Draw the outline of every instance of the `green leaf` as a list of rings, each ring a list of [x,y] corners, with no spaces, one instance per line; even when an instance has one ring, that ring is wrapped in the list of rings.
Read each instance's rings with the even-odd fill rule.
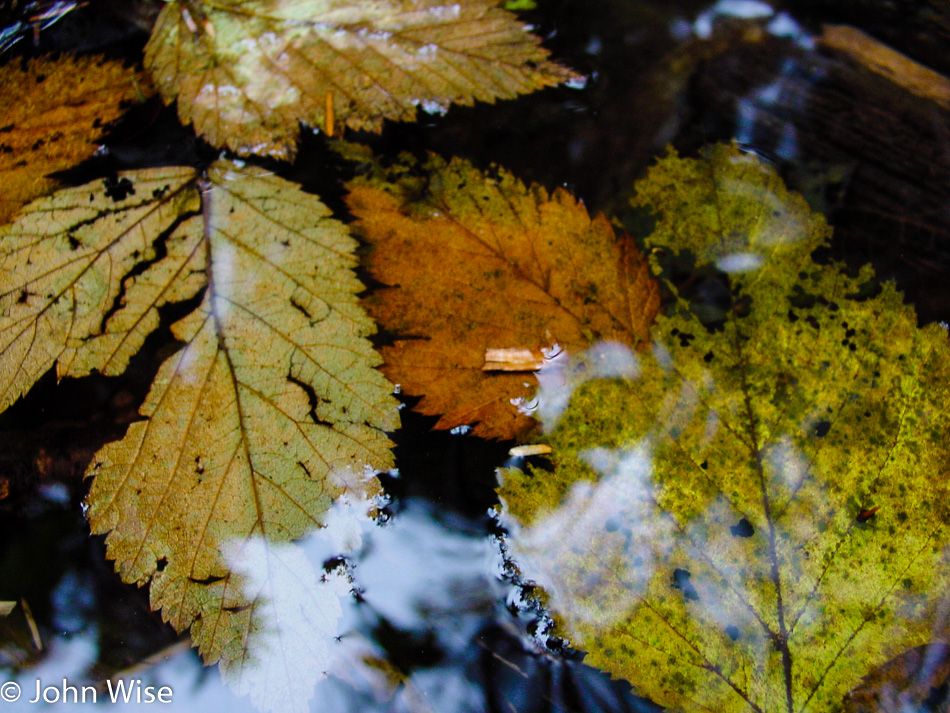
[[[636,203],[656,211],[657,227],[648,241],[656,257],[691,251],[698,270],[716,268],[730,300],[718,323],[703,322],[672,283],[675,303],[653,328],[654,347],[624,379],[584,379],[610,350],[575,361],[562,381],[577,386],[567,411],[544,441],[554,448],[555,470],[506,471],[502,495],[516,531],[511,550],[547,590],[563,628],[589,653],[587,661],[628,679],[643,696],[675,709],[731,711],[822,711],[839,709],[843,697],[872,668],[935,637],[934,620],[950,578],[945,549],[950,535],[950,484],[947,477],[950,355],[944,326],[917,327],[914,312],[889,283],[869,298],[870,268],[851,278],[834,265],[817,265],[810,256],[830,234],[821,216],[811,214],[800,196],[787,193],[773,170],[730,146],[715,146],[700,160],[665,157],[637,187]]]

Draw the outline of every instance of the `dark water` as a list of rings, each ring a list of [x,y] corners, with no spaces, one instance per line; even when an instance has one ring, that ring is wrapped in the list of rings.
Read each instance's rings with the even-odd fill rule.
[[[559,60],[588,75],[585,88],[557,88],[509,102],[452,109],[443,117],[421,115],[418,125],[388,125],[382,136],[355,136],[383,154],[425,150],[468,158],[483,168],[497,162],[527,181],[566,186],[584,199],[590,211],[611,210],[636,234],[638,217],[623,208],[633,182],[669,142],[688,155],[706,142],[734,138],[768,160],[836,226],[828,255],[856,265],[871,261],[880,276],[895,279],[924,322],[950,319],[950,112],[947,107],[896,88],[818,43],[823,23],[845,23],[862,28],[941,72],[949,71],[948,12],[924,15],[919,2],[892,16],[896,3],[870,3],[648,2],[544,2],[524,15]],[[549,623],[526,588],[512,578],[498,539],[503,533],[492,516],[496,468],[506,463],[508,446],[430,430],[433,421],[404,412],[404,430],[396,435],[398,471],[382,476],[388,495],[386,524],[351,523],[351,554],[332,648],[316,682],[311,711],[607,711],[650,710],[625,685],[583,665],[583,654],[545,633]],[[80,478],[94,450],[120,435],[143,397],[158,365],[164,332],[151,339],[124,377],[61,383],[47,376],[24,401],[0,417],[0,466],[9,492],[0,502],[0,600],[27,601],[0,623],[0,672],[23,685],[25,698],[0,710],[30,710],[37,679],[45,685],[95,685],[122,672],[146,685],[172,688],[174,702],[161,710],[254,711],[248,698],[235,695],[148,606],[147,593],[121,584],[105,559],[102,539],[90,537],[80,506],[86,487]],[[124,168],[210,162],[217,153],[179,125],[173,112],[154,100],[133,110],[108,136],[108,152],[62,178],[78,183]],[[53,51],[102,52],[136,58],[147,36],[139,26],[155,9],[144,5],[133,19],[127,9],[93,2],[43,32],[37,46],[29,35],[9,51],[10,58]],[[316,137],[307,135],[295,165],[272,167],[319,195],[343,216],[341,181],[349,170]],[[314,572],[341,573],[331,542],[316,540],[301,547]]]

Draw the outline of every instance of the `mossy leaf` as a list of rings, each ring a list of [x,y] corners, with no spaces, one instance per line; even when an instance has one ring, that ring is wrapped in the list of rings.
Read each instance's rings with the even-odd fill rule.
[[[418,108],[442,114],[451,103],[470,105],[476,100],[492,102],[576,78],[573,72],[547,60],[547,52],[516,18],[492,0],[422,1],[267,0],[210,2],[203,0],[174,0],[164,6],[146,50],[146,63],[167,102],[178,100],[179,115],[211,143],[245,154],[261,154],[287,159],[294,154],[299,121],[332,133],[334,124],[361,130],[380,131],[384,120],[414,121]]]
[[[582,204],[562,188],[550,193],[538,185],[526,185],[502,169],[487,173],[458,158],[447,162],[433,155],[424,166],[414,166],[409,158],[384,170],[370,161],[372,177],[350,182],[347,202],[357,221],[353,229],[373,246],[367,261],[373,276],[390,287],[380,289],[365,302],[372,316],[398,336],[393,345],[383,347],[384,372],[408,394],[423,396],[417,407],[423,413],[440,415],[438,429],[474,423],[477,436],[510,438],[522,435],[534,424],[512,402],[532,398],[538,380],[531,371],[550,361],[551,349],[581,351],[596,339],[609,339],[632,345],[643,342],[659,304],[658,284],[651,277],[646,260],[627,235],[617,236],[604,216],[591,218]],[[497,364],[485,359],[496,350],[503,350]]]
[[[245,690],[242,674],[256,663],[250,643],[261,638],[260,598],[245,592],[274,592],[257,581],[249,590],[224,557],[255,538],[272,542],[297,538],[321,524],[333,500],[345,492],[360,499],[378,493],[378,482],[363,473],[393,464],[386,432],[398,427],[397,406],[390,383],[374,368],[380,361],[367,338],[375,328],[355,297],[362,287],[353,270],[355,241],[317,198],[269,172],[220,160],[202,174],[185,167],[130,172],[37,200],[0,233],[3,268],[0,289],[0,375],[5,408],[54,364],[59,376],[121,372],[158,323],[161,306],[191,299],[198,305],[170,328],[184,346],[162,364],[139,414],[121,441],[104,446],[94,457],[86,474],[94,477],[87,503],[92,532],[106,535],[107,552],[125,582],[151,585],[151,605],[180,632],[189,629],[206,662],[215,662]],[[255,690],[277,690],[298,664],[290,651],[284,661],[268,660],[265,681],[256,675]]]
[[[844,695],[875,667],[937,636],[935,620],[950,578],[946,549],[950,535],[950,422],[950,351],[944,326],[917,327],[915,315],[889,283],[869,297],[870,268],[848,277],[837,265],[816,265],[810,255],[830,234],[821,216],[811,215],[802,197],[787,193],[772,168],[730,146],[716,146],[698,159],[662,158],[637,187],[636,202],[657,212],[657,228],[648,242],[664,254],[691,251],[698,269],[716,267],[729,301],[716,323],[703,322],[674,284],[675,303],[652,329],[653,350],[638,355],[638,374],[631,378],[581,382],[557,427],[543,437],[554,449],[555,470],[506,471],[502,493],[515,529],[513,552],[550,592],[553,609],[592,663],[629,680],[643,696],[679,710],[760,711],[828,711],[840,708]]]

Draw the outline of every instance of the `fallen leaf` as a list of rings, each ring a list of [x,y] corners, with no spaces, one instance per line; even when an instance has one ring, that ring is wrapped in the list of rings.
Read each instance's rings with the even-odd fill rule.
[[[569,407],[544,442],[553,448],[554,471],[507,469],[502,492],[513,533],[509,549],[528,575],[545,587],[563,629],[589,654],[585,660],[627,680],[656,703],[683,711],[836,711],[863,675],[908,649],[932,641],[950,577],[950,489],[948,440],[950,357],[946,328],[936,325],[918,329],[915,315],[889,283],[873,296],[870,267],[851,277],[834,265],[816,265],[810,254],[826,242],[830,230],[799,196],[787,193],[775,171],[731,146],[716,146],[698,160],[670,156],[660,161],[637,186],[637,202],[659,214],[649,244],[675,254],[690,250],[699,268],[717,266],[731,303],[718,323],[705,323],[672,283],[677,302],[652,328],[653,349],[636,354],[637,373],[624,378],[578,382]],[[568,372],[588,370],[584,358],[577,358]]]
[[[576,78],[573,72],[549,61],[537,38],[492,0],[420,1],[269,0],[210,2],[202,0],[172,0],[162,10],[146,50],[146,63],[167,102],[177,99],[180,117],[211,143],[244,154],[261,154],[289,160],[294,155],[299,121],[334,134],[327,119],[356,130],[380,131],[383,120],[414,121],[418,108],[443,114],[451,103],[470,105],[476,100],[492,102]]]
[[[0,617],[4,617],[9,615],[13,610],[16,606],[17,602],[15,601],[0,601]]]
[[[117,119],[126,106],[142,99],[152,91],[144,75],[117,62],[98,57],[63,57],[56,59],[32,59],[22,68],[18,62],[9,62],[0,69],[0,96],[5,97],[0,113],[0,182],[4,186],[0,198],[0,225],[10,220],[17,210],[31,200],[52,190],[56,184],[48,175],[72,167],[95,153],[94,137],[102,127]]]
[[[437,429],[475,423],[475,435],[491,438],[513,438],[532,428],[533,420],[518,411],[512,400],[531,398],[538,379],[531,373],[495,373],[482,369],[497,349],[522,349],[540,359],[544,347],[549,359],[560,349],[580,350],[600,338],[634,345],[645,339],[659,304],[659,293],[645,260],[627,235],[617,236],[604,216],[591,219],[582,204],[562,188],[550,193],[538,185],[526,186],[501,168],[491,174],[482,173],[463,160],[444,161],[434,156],[421,168],[422,178],[409,165],[396,165],[374,177],[349,183],[348,207],[358,220],[352,228],[372,245],[367,264],[374,277],[390,287],[380,289],[365,302],[371,314],[383,327],[397,334],[395,344],[383,347],[384,372],[408,394],[423,396],[416,409],[427,414],[441,414]]]
[[[219,160],[203,176],[190,168],[166,168],[124,173],[113,179],[65,190],[30,204],[17,222],[0,229],[0,384],[5,408],[55,363],[59,376],[120,372],[158,323],[161,305],[193,298],[201,304],[171,327],[184,346],[162,364],[136,420],[121,441],[104,446],[94,457],[86,474],[94,477],[87,505],[92,532],[106,535],[107,552],[124,581],[151,585],[151,605],[180,632],[189,628],[207,663],[218,661],[233,678],[252,660],[246,647],[259,629],[257,601],[243,596],[242,579],[228,567],[221,550],[259,536],[271,541],[294,539],[321,525],[331,502],[345,491],[364,497],[378,492],[378,482],[363,472],[392,466],[391,445],[383,432],[397,428],[398,418],[391,385],[374,367],[381,361],[366,338],[375,328],[355,297],[363,287],[354,274],[354,241],[317,198],[262,170]]]

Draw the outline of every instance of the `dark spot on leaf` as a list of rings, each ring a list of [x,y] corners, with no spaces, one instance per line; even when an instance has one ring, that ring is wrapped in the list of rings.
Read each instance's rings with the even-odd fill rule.
[[[156,570],[159,572],[163,571],[166,567],[168,563],[167,557],[161,557],[156,563]]]
[[[880,508],[880,506],[874,506],[874,507],[863,509],[857,514],[856,519],[858,523],[862,523],[866,522],[871,519]]]
[[[157,200],[159,200],[163,198],[167,192],[170,186],[166,184],[164,187],[158,188],[153,189],[152,193],[152,197]]]
[[[738,627],[731,625],[726,627],[725,632],[730,639],[734,641],[738,640],[740,633]]]
[[[604,526],[607,532],[614,532],[618,530],[620,526],[620,523],[618,519],[613,517],[607,519]]]
[[[816,424],[815,429],[815,435],[820,438],[824,437],[829,432],[831,425],[830,421],[822,420]]]
[[[2,127],[0,127],[0,133],[7,133],[13,131],[15,127],[15,125],[11,123]]]
[[[810,315],[805,320],[809,325],[815,329],[819,329],[819,322],[814,316]]]
[[[700,465],[700,468],[704,470],[707,470],[708,466],[708,460],[704,460]]]
[[[119,178],[115,177],[107,177],[104,182],[106,196],[110,198],[115,202],[122,201],[130,195],[135,195],[135,190],[132,181],[126,177]]]
[[[671,587],[681,591],[685,599],[690,600],[698,601],[699,597],[694,586],[690,583],[691,573],[687,570],[678,568],[674,570],[671,583]]]
[[[808,293],[799,285],[797,284],[792,287],[792,293],[788,298],[793,308],[802,309],[810,309],[814,307],[817,301],[817,297]]]
[[[703,359],[707,364],[712,362],[714,358],[714,354],[711,350],[704,355]]]
[[[750,521],[746,518],[741,518],[737,524],[730,527],[730,531],[733,536],[745,538],[751,537],[754,533],[754,528]]]
[[[789,309],[788,312],[788,319],[790,323],[794,323],[794,322],[798,321],[799,318],[795,312],[791,309]]]
[[[72,234],[68,234],[67,237],[69,244],[71,250],[77,250],[81,245],[80,241]]]
[[[750,295],[743,295],[734,301],[732,309],[735,315],[740,318],[747,317],[750,313],[751,315],[752,299]]]

